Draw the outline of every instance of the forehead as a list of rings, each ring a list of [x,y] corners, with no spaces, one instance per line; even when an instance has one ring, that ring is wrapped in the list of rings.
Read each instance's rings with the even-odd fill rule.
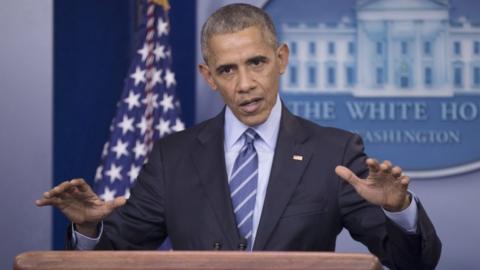
[[[262,31],[256,27],[249,27],[237,32],[232,33],[218,34],[211,37],[208,44],[211,55],[211,64],[216,65],[231,64],[248,60],[249,58],[261,55],[266,57],[273,56],[274,50],[265,37]]]

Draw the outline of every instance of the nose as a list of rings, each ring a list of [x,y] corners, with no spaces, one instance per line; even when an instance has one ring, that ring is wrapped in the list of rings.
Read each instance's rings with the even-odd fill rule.
[[[240,69],[239,71],[238,82],[238,88],[239,92],[243,92],[245,93],[250,91],[254,89],[255,87],[255,82],[252,75],[248,70],[244,69]]]

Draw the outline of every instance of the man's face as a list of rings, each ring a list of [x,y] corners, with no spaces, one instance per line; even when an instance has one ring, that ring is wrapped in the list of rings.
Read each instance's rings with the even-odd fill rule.
[[[214,35],[208,42],[210,55],[207,64],[199,65],[200,71],[214,91],[219,91],[227,105],[241,122],[249,126],[255,126],[265,122],[275,104],[279,86],[280,75],[284,73],[288,60],[288,49],[286,45],[281,45],[276,51],[265,39],[262,31],[256,27],[250,27],[234,33]]]

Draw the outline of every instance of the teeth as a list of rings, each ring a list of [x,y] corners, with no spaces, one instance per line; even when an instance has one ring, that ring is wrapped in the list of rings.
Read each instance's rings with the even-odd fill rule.
[[[244,102],[241,106],[251,105],[249,104],[255,103],[259,100],[255,99],[250,101]]]
[[[252,99],[254,100],[247,101],[241,104],[242,109],[246,112],[249,113],[253,113],[258,109],[258,105],[259,99]]]

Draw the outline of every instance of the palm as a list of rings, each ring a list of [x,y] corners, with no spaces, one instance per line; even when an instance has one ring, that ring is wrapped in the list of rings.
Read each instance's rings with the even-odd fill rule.
[[[360,179],[347,168],[339,165],[336,169],[337,174],[342,178],[349,182],[363,198],[372,203],[383,207],[388,210],[396,211],[401,210],[405,207],[407,194],[407,189],[409,181],[408,177],[403,175],[401,169],[398,167],[393,167],[389,161],[385,161],[381,164],[372,159],[368,159],[367,164],[369,168],[369,176],[365,179]]]
[[[108,209],[105,202],[100,199],[97,195],[92,192],[79,192],[75,194],[66,194],[59,205],[57,206],[64,214],[68,219],[75,223],[79,224],[87,222],[90,223],[96,222],[100,220],[109,213]]]

